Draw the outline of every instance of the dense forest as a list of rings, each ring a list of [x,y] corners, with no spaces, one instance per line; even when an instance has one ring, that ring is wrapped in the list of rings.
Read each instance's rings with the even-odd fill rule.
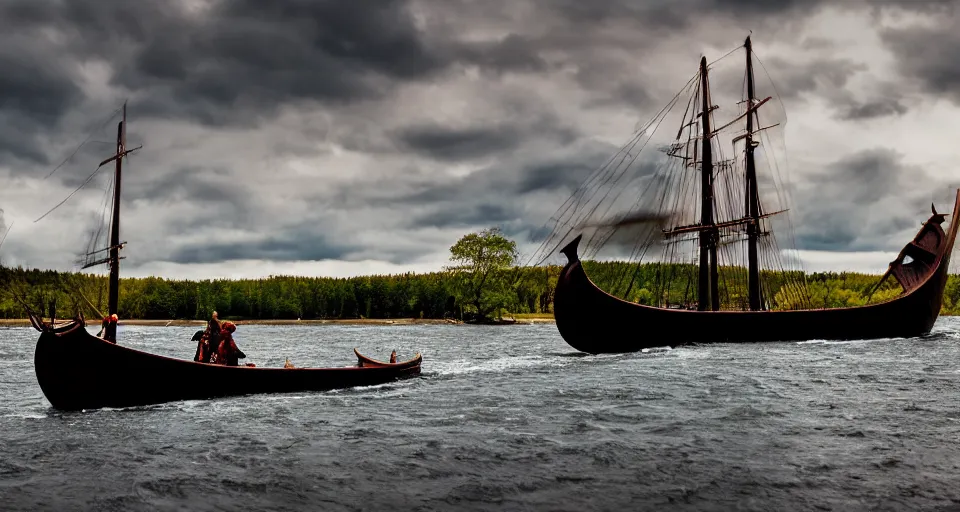
[[[471,310],[470,301],[465,299],[455,271],[423,274],[379,275],[349,278],[314,278],[278,276],[263,279],[186,281],[157,278],[125,278],[121,280],[119,314],[121,318],[152,319],[202,319],[216,309],[222,318],[255,319],[429,318],[462,317]],[[15,297],[21,297],[31,308],[48,316],[54,307],[58,317],[72,316],[79,309],[89,318],[96,315],[94,310],[107,311],[106,276],[19,268],[2,268],[0,276],[0,318],[24,318],[26,313]],[[510,268],[501,279],[508,284],[498,291],[502,304],[500,313],[551,313],[552,293],[561,267]],[[600,287],[641,303],[653,304],[658,269],[655,264],[638,266],[624,263],[587,261],[584,268]],[[806,275],[808,302],[813,307],[855,306],[865,303],[879,276],[850,273],[815,273]],[[951,275],[944,295],[943,314],[960,314],[960,276]],[[771,300],[775,309],[791,306],[790,295],[779,290]],[[888,286],[874,293],[871,301],[883,300],[897,293],[898,288]],[[632,276],[629,294],[622,289],[626,272]],[[767,275],[768,289],[777,289],[777,280]],[[682,290],[685,285],[679,284],[672,290]]]

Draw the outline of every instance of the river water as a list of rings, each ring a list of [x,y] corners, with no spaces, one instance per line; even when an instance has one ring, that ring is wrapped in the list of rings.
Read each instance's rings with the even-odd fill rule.
[[[341,366],[355,364],[352,348],[382,360],[395,348],[402,360],[419,350],[424,356],[422,377],[386,385],[329,392],[239,397],[125,409],[62,413],[51,408],[36,382],[32,359],[37,333],[29,328],[0,328],[0,510],[20,510],[937,510],[960,509],[960,318],[941,318],[932,335],[919,339],[694,346],[636,354],[587,356],[564,344],[553,325],[497,326],[418,325],[404,326],[240,326],[234,339],[257,366],[281,366],[287,357],[298,366]],[[152,352],[191,359],[196,345],[188,340],[196,328],[121,326],[120,342]]]

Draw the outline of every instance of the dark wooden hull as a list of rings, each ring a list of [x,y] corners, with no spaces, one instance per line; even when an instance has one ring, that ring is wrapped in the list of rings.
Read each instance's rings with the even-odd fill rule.
[[[358,359],[358,366],[365,367],[384,367],[397,369],[401,369],[415,367],[419,367],[422,360],[422,356],[419,352],[411,359],[407,361],[392,363],[375,360],[359,353],[359,352],[355,347],[354,352]]]
[[[316,391],[381,384],[420,375],[420,357],[403,366],[367,367],[353,366],[338,368],[266,368],[239,366],[234,367],[206,364],[155,355],[111,343],[88,333],[81,319],[71,329],[42,332],[37,344],[35,355],[35,369],[39,385],[50,403],[57,409],[70,410],[138,406],[175,401],[253,394]]]
[[[935,213],[891,266],[891,270],[904,287],[906,292],[889,301],[860,307],[785,311],[702,311],[660,308],[631,303],[605,293],[588,278],[577,255],[578,238],[562,250],[569,260],[558,279],[554,300],[554,310],[557,328],[566,342],[574,348],[587,353],[613,353],[634,352],[645,348],[693,343],[790,341],[809,340],[845,340],[919,336],[929,333],[939,315],[952,250],[957,233],[960,198],[959,192],[948,232],[944,232],[939,225],[944,216]],[[911,255],[914,261],[904,264],[903,255]]]

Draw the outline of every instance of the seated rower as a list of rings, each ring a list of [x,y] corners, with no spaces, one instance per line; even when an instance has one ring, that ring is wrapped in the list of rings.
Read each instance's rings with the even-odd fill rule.
[[[217,363],[229,366],[238,366],[238,359],[245,358],[245,354],[239,349],[233,339],[232,334],[237,327],[231,322],[225,321],[221,324],[223,329],[220,334],[220,343],[217,352]]]
[[[397,355],[395,350],[393,350],[390,356],[390,358],[389,362],[392,363],[396,363],[397,361]]]

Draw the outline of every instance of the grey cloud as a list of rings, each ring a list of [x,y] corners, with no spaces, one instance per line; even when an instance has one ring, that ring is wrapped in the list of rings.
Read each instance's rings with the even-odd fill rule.
[[[419,204],[424,212],[411,219],[408,226],[472,229],[499,225],[506,234],[524,242],[537,241],[537,237],[544,235],[543,225],[554,210],[600,165],[607,161],[617,148],[609,144],[581,141],[565,153],[547,157],[536,155],[522,155],[513,160],[506,159],[491,168],[475,172],[465,177],[453,179],[446,183],[424,184],[424,188],[411,194],[397,196],[392,200],[401,204]],[[636,180],[653,172],[656,166],[651,163],[638,163],[631,173],[635,180],[630,183],[624,183],[623,188],[635,191],[626,193],[631,204],[640,194]]]
[[[235,121],[225,107],[239,107],[240,113],[261,115],[286,102],[301,100],[348,101],[379,96],[388,90],[382,79],[413,79],[441,69],[445,63],[433,52],[424,46],[408,12],[402,2],[357,3],[346,6],[338,1],[265,3],[238,1],[219,3],[199,20],[188,24],[178,38],[153,38],[144,45],[136,58],[140,65],[118,76],[118,81],[129,87],[153,87],[169,91],[169,103],[182,102],[189,109],[200,107],[204,122],[217,122],[214,116],[224,116],[223,122]]]
[[[479,66],[483,69],[497,73],[512,71],[519,72],[534,72],[546,70],[551,66],[541,55],[536,42],[526,37],[513,33],[500,40],[468,44],[458,43],[454,54],[458,60]]]
[[[581,140],[553,155],[545,155],[535,150],[526,150],[499,158],[496,164],[461,177],[449,176],[419,177],[414,173],[391,180],[391,186],[341,189],[333,195],[343,199],[327,206],[334,209],[345,208],[350,204],[374,204],[389,211],[406,213],[383,221],[392,226],[391,231],[406,232],[413,230],[454,230],[465,231],[499,224],[509,236],[528,237],[539,229],[552,211],[599,165],[617,149],[610,144]],[[375,250],[382,258],[398,263],[409,261],[436,251],[437,247],[422,244],[408,248],[383,246]]]
[[[1,101],[19,104],[33,121],[42,120],[46,129],[82,98],[75,76],[76,62],[107,60],[113,69],[112,83],[133,92],[140,115],[168,118],[184,118],[210,125],[254,125],[272,117],[282,105],[315,102],[333,105],[388,97],[398,81],[430,80],[459,63],[475,65],[485,70],[531,73],[573,65],[580,83],[594,92],[595,105],[617,102],[640,106],[655,100],[634,71],[621,65],[623,59],[654,48],[664,31],[686,27],[690,8],[732,19],[779,19],[797,11],[814,9],[821,3],[813,0],[773,3],[747,1],[657,2],[642,5],[616,0],[594,3],[585,11],[580,2],[560,2],[546,9],[537,4],[527,4],[526,15],[509,15],[459,2],[361,2],[344,6],[341,2],[296,0],[268,3],[241,0],[214,2],[199,10],[189,10],[186,3],[76,0],[67,4],[50,0],[13,0],[0,6],[1,22],[17,39],[6,38],[6,46],[18,50],[0,58],[0,65],[17,71],[0,78]],[[488,19],[502,18],[512,30],[499,40],[467,41],[456,31],[468,13]],[[25,158],[42,159],[41,152],[30,144],[19,143],[0,150],[19,150]],[[556,27],[542,33],[517,33],[541,19]],[[3,61],[29,47],[32,54],[13,62]],[[413,13],[430,12],[422,28]],[[42,36],[46,30],[57,32],[56,43]]]
[[[449,40],[436,43],[449,46],[458,63],[479,65],[483,70],[525,72],[561,71],[572,74],[585,92],[591,93],[587,103],[592,106],[619,104],[650,108],[665,98],[658,98],[650,90],[662,86],[656,73],[646,67],[648,57],[657,54],[665,46],[678,43],[686,31],[697,30],[697,44],[688,45],[691,50],[703,42],[729,48],[739,43],[750,29],[789,32],[829,2],[819,0],[800,0],[781,2],[746,0],[658,0],[646,2],[611,0],[586,3],[574,0],[563,0],[544,4],[521,0],[510,2],[511,9],[489,9],[490,3],[479,4],[453,0],[416,2],[447,15],[437,17],[444,20],[463,19],[475,20],[478,27],[496,21],[495,33],[508,32],[498,40],[475,43],[460,40],[454,29],[440,23],[430,28],[444,33]],[[741,32],[732,39],[730,31],[722,28],[740,27]],[[691,74],[695,71],[696,59],[691,57]],[[473,21],[461,25],[466,29],[473,28]]]
[[[113,82],[142,94],[141,109],[155,116],[188,117],[207,124],[254,123],[283,103],[300,100],[345,101],[380,95],[388,90],[383,79],[413,79],[429,75],[448,64],[439,54],[424,45],[405,2],[391,1],[345,5],[339,2],[296,0],[266,3],[238,0],[211,3],[208,11],[191,12],[183,2],[57,1],[6,1],[0,9],[5,26],[24,38],[21,47],[50,39],[41,37],[44,31],[57,31],[59,43],[43,46],[44,54],[18,62],[0,55],[0,63],[17,71],[0,77],[0,89],[8,93],[0,101],[22,105],[35,115],[56,118],[79,94],[70,71],[60,60],[50,61],[47,55],[66,54],[79,59],[108,58],[114,69]]]
[[[564,153],[549,156],[525,154],[503,159],[492,167],[473,172],[463,178],[449,178],[442,183],[425,182],[420,185],[420,189],[412,193],[393,197],[396,201],[419,203],[448,200],[473,202],[494,196],[500,201],[512,201],[518,196],[540,191],[565,190],[570,192],[617,149],[613,145],[591,141],[581,141]]]
[[[824,56],[829,42],[801,39],[796,28],[826,3],[819,1],[583,1],[482,3],[442,0],[368,2],[220,0],[191,11],[185,2],[98,0],[13,0],[0,4],[0,64],[18,72],[0,79],[0,160],[16,173],[34,170],[12,164],[21,161],[48,164],[47,137],[61,143],[85,115],[128,94],[137,117],[133,130],[145,129],[145,150],[123,185],[130,238],[154,259],[193,263],[259,258],[282,260],[377,257],[400,263],[447,247],[397,241],[413,236],[500,224],[508,234],[533,233],[578,184],[617,149],[586,138],[608,129],[651,116],[694,71],[703,45],[730,48],[741,43],[749,28],[770,33],[772,42],[797,45],[800,59],[785,51],[764,61],[786,101],[826,96],[842,118],[854,120],[901,113],[907,101],[851,100],[840,92],[861,65]],[[878,247],[912,212],[857,228],[839,205],[827,206],[827,215],[808,217],[826,227],[823,237],[813,228],[803,234],[808,248]],[[879,175],[885,191],[897,188],[896,172],[910,172],[890,154],[869,153],[835,164],[831,171]],[[454,96],[461,87],[484,100],[465,103],[458,123],[443,122],[444,105],[424,102],[420,85]],[[827,172],[817,178],[818,187],[841,190],[831,203],[874,202],[882,191],[847,194],[856,181],[835,183]],[[301,131],[275,125],[290,111],[323,113],[329,122],[304,123]],[[92,169],[78,167],[59,171],[56,183],[72,190]],[[397,237],[358,243],[378,222]],[[150,153],[164,134],[190,126],[164,148],[165,154]],[[447,173],[459,163],[474,165],[480,160],[486,167],[462,177]],[[98,162],[109,146],[90,146],[77,160]],[[802,189],[810,205],[822,205],[818,188]],[[277,180],[262,179],[272,163],[266,153],[278,162]],[[106,64],[92,85],[83,74]],[[205,243],[194,242],[198,230],[211,235]],[[215,147],[204,135],[220,132]],[[146,241],[153,230],[165,239]],[[255,149],[239,147],[263,139]]]
[[[774,77],[775,90],[764,91],[779,96],[780,101],[802,100],[814,96],[824,99],[834,110],[835,117],[842,120],[859,121],[906,114],[908,108],[904,101],[904,92],[901,84],[886,82],[873,84],[874,93],[865,100],[853,95],[846,87],[851,78],[858,73],[870,73],[869,68],[864,64],[845,59],[819,57],[805,62],[788,61],[782,58],[773,58],[766,63]],[[767,76],[758,78],[761,87],[766,85]]]
[[[942,96],[960,105],[960,66],[953,57],[960,52],[960,24],[951,11],[950,16],[942,15],[938,17],[936,26],[916,26],[894,29],[886,29],[881,32],[883,42],[895,55],[902,75],[906,80],[917,82],[924,91]]]
[[[0,64],[4,72],[0,75],[0,110],[18,113],[28,118],[47,126],[53,125],[65,109],[80,98],[81,92],[78,86],[71,81],[69,76],[57,71],[56,66],[39,55],[19,54],[11,48],[6,48],[0,55]]]
[[[175,250],[167,261],[178,263],[214,263],[245,259],[258,259],[284,261],[342,259],[357,248],[330,242],[324,235],[307,230],[295,230],[284,235],[267,237],[257,241],[225,242],[213,242],[185,245]]]
[[[525,194],[537,191],[557,189],[574,190],[597,166],[597,162],[575,161],[569,161],[555,162],[536,162],[522,170],[515,190],[518,194]]]
[[[921,169],[905,165],[902,161],[903,155],[889,149],[874,149],[859,152],[843,158],[828,166],[799,188],[797,204],[801,214],[797,225],[798,249],[853,251],[867,251],[874,250],[897,251],[909,240],[908,230],[924,220],[929,209],[929,196],[923,191],[919,192],[910,184],[919,180],[928,183],[933,190],[940,185]],[[905,235],[902,241],[893,235]]]
[[[3,43],[0,47],[0,107],[0,157],[7,161],[33,163],[49,163],[44,149],[36,140],[39,135],[55,127],[67,110],[82,99],[82,93],[76,82],[76,75],[54,46],[47,42],[48,38],[14,28],[8,28],[2,39]],[[4,15],[0,6],[0,19]]]
[[[874,83],[868,101],[854,95],[848,88],[848,84],[856,75],[871,72],[866,64],[843,58],[822,56],[825,52],[817,47],[797,54],[810,57],[785,58],[779,55],[762,59],[755,54],[754,61],[756,92],[759,98],[771,96],[775,99],[760,112],[770,113],[772,109],[778,111],[772,114],[782,120],[781,102],[794,108],[799,103],[823,99],[834,111],[834,117],[846,120],[859,120],[906,113],[907,107],[902,101],[903,95],[897,84],[889,83]],[[732,62],[726,61],[711,66],[711,80],[714,85],[711,91],[721,108],[741,99],[742,88],[732,89],[729,84],[740,84],[743,80],[744,71],[742,62],[738,59]],[[731,91],[735,91],[737,97],[730,97]]]
[[[952,15],[956,10],[957,6],[955,0],[925,0],[921,1],[911,0],[866,0],[865,3],[876,11],[887,9],[895,9],[927,14]]]
[[[847,82],[856,72],[865,70],[866,66],[846,59],[819,58],[806,62],[800,62],[788,61],[780,57],[771,59],[766,63],[775,79],[776,86],[782,100],[788,100],[797,98],[807,93],[826,91],[828,94],[843,89]]]
[[[907,107],[902,104],[899,100],[892,99],[886,100],[878,100],[861,103],[855,103],[840,110],[839,117],[846,120],[863,120],[894,115],[902,115],[907,112]]]
[[[800,43],[800,47],[807,50],[815,50],[819,51],[826,50],[834,50],[838,45],[833,41],[820,37],[810,37],[805,39]]]
[[[516,219],[519,213],[517,209],[507,204],[495,204],[481,200],[477,202],[467,204],[455,205],[415,217],[410,220],[410,226],[430,226],[442,228],[455,227],[467,228],[476,226],[495,225]]]
[[[458,129],[445,127],[438,125],[422,125],[400,129],[396,136],[403,146],[417,153],[440,160],[457,161],[488,155],[492,152],[512,150],[521,143],[521,135],[515,128],[507,126],[499,127]]]
[[[720,17],[758,22],[768,20],[777,21],[799,12],[809,15],[828,3],[824,0],[789,0],[777,2],[771,2],[764,0],[656,0],[648,2],[632,2],[628,0],[586,3],[573,0],[565,0],[557,3],[558,8],[571,22],[584,20],[600,23],[615,19],[642,19],[648,21],[652,27],[660,27],[664,30],[675,30],[689,27],[699,17]]]
[[[144,173],[139,174],[133,179],[128,179],[124,187],[124,198],[134,201],[144,199],[164,203],[183,201],[192,203],[219,204],[238,204],[247,202],[256,195],[254,190],[249,189],[244,183],[231,180],[228,169],[210,167],[190,166],[181,168],[159,175]]]
[[[50,163],[49,157],[38,140],[38,136],[48,128],[22,113],[14,112],[0,112],[0,142],[0,162],[10,165],[17,168],[25,164],[28,166],[40,164],[46,165]],[[1,89],[0,94],[4,94]]]
[[[535,141],[544,140],[562,145],[569,144],[581,136],[575,129],[564,126],[549,110],[548,106],[540,106],[544,111],[535,115],[532,111],[527,116],[520,115],[506,119],[497,125],[481,125],[464,127],[450,126],[434,123],[409,126],[396,129],[392,136],[401,147],[427,157],[445,161],[464,161],[482,157],[501,156],[514,150],[522,144],[530,144]],[[524,109],[530,111],[534,109],[529,105]]]

